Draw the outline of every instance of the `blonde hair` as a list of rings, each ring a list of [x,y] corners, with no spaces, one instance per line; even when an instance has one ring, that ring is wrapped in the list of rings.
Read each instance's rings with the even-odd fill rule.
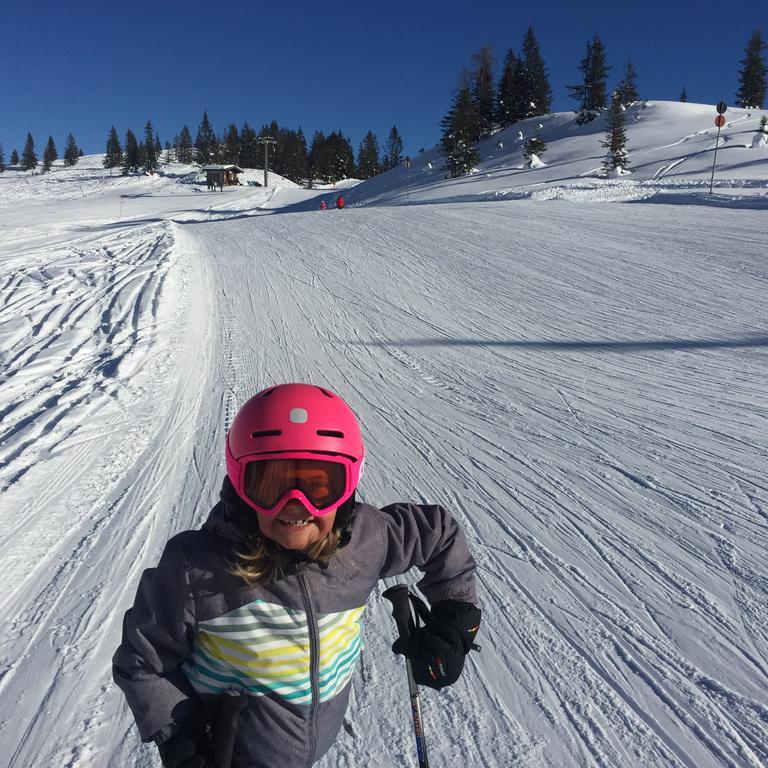
[[[250,552],[234,552],[237,561],[230,563],[230,574],[244,580],[248,586],[275,580],[284,575],[283,560],[275,550],[269,546],[268,540],[262,535],[258,535],[253,541],[253,546]],[[316,542],[304,553],[308,559],[313,561],[328,562],[339,549],[340,533],[335,528],[323,538]]]

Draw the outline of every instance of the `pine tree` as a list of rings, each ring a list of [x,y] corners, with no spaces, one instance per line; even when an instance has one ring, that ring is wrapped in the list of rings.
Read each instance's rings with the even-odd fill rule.
[[[240,149],[239,166],[243,168],[255,168],[260,167],[258,156],[259,145],[256,143],[257,135],[254,129],[246,122],[242,126],[240,133]]]
[[[517,98],[516,88],[517,84],[516,74],[519,64],[518,59],[513,50],[509,49],[505,57],[497,94],[496,113],[496,122],[501,128],[505,128],[520,119],[515,109]]]
[[[14,167],[19,165],[19,157],[18,152],[15,148],[11,154],[11,163]]]
[[[301,183],[306,177],[307,171],[307,152],[306,141],[302,130],[300,127],[297,131],[287,131],[284,140],[283,167],[283,175],[287,178],[297,183]]]
[[[388,136],[384,149],[384,155],[382,159],[382,170],[389,170],[401,164],[403,160],[403,154],[404,148],[403,141],[396,126],[393,125]]]
[[[120,167],[123,162],[123,157],[122,150],[116,130],[112,127],[106,144],[106,148],[103,166],[109,169]]]
[[[151,122],[149,119],[145,125],[144,134],[142,165],[144,172],[148,174],[154,174],[158,168],[159,162],[159,154],[155,139],[155,132]]]
[[[54,161],[58,158],[58,154],[56,148],[53,138],[50,135],[43,154],[43,172],[49,172]]]
[[[134,133],[129,128],[126,132],[125,145],[123,156],[123,174],[136,173],[141,166],[141,160],[138,141]]]
[[[67,137],[67,140],[63,157],[65,166],[70,167],[76,165],[79,160],[79,150],[73,136],[70,132]]]
[[[154,141],[154,146],[156,154],[158,161],[160,160],[162,151],[162,145],[158,134],[156,131]]]
[[[4,172],[6,169],[5,160],[4,149],[2,144],[0,144],[0,172]]]
[[[624,126],[624,108],[618,93],[614,93],[610,109],[607,115],[607,129],[604,141],[600,145],[609,150],[603,162],[602,167],[606,174],[611,172],[618,168],[626,169],[629,164],[626,148],[626,134]]]
[[[473,57],[476,67],[472,74],[472,92],[477,118],[477,130],[478,138],[489,135],[493,129],[495,106],[493,78],[493,56],[491,47],[486,45]]]
[[[184,125],[179,135],[179,139],[177,155],[177,161],[182,164],[191,164],[194,160],[194,149],[190,131],[188,127]]]
[[[607,106],[607,75],[610,68],[606,63],[604,46],[598,35],[595,35],[592,41],[587,43],[586,54],[580,63],[579,68],[584,76],[580,85],[568,86],[569,93],[580,105],[580,109],[585,119],[593,119],[596,111],[603,109]]]
[[[24,171],[36,169],[38,163],[38,159],[35,153],[34,142],[31,133],[28,133],[22,155],[21,166]]]
[[[199,126],[195,142],[195,161],[201,165],[205,165],[215,161],[212,156],[215,154],[214,144],[216,141],[216,137],[207,115],[207,111],[204,111],[203,118]]]
[[[626,64],[622,80],[617,87],[617,92],[622,103],[626,106],[640,100],[639,93],[636,84],[636,73],[632,63],[629,59]]]
[[[357,163],[359,178],[364,179],[371,178],[380,173],[381,169],[379,155],[379,148],[376,136],[369,130],[360,145],[359,150]]]
[[[468,86],[463,86],[457,93],[449,113],[442,120],[443,135],[441,141],[443,153],[446,158],[446,166],[451,179],[469,173],[479,160],[479,156],[475,147],[477,123],[474,101]]]
[[[740,87],[737,94],[737,100],[740,107],[762,109],[766,94],[766,78],[767,70],[763,53],[766,47],[763,41],[761,30],[757,29],[752,33],[745,50],[745,57],[740,63],[744,66],[739,73]]]
[[[687,91],[685,86],[683,86],[682,90],[679,97],[679,101],[683,103],[687,102],[688,98]]]
[[[308,169],[309,185],[311,189],[314,178],[326,181],[330,178],[330,172],[326,147],[326,139],[322,131],[316,130],[313,135],[313,137],[308,155]]]
[[[224,143],[224,147],[223,154],[225,163],[239,165],[240,145],[240,138],[237,127],[230,123]]]
[[[529,26],[523,43],[522,52],[523,65],[522,70],[525,87],[524,100],[526,104],[524,116],[529,117],[547,114],[551,108],[552,93],[548,78],[547,71],[533,28]]]

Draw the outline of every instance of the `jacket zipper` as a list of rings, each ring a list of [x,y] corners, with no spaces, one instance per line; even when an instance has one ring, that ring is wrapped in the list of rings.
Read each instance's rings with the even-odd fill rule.
[[[308,620],[310,647],[310,671],[311,693],[310,724],[309,734],[310,738],[310,750],[309,761],[305,767],[309,768],[313,763],[317,744],[316,723],[317,711],[319,700],[319,659],[317,630],[314,612],[305,579],[302,573],[297,573],[297,578],[300,586]]]

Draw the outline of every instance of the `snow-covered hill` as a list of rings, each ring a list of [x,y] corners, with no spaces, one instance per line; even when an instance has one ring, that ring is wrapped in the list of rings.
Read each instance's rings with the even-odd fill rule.
[[[406,499],[444,503],[464,525],[476,556],[484,624],[466,674],[454,688],[422,697],[426,732],[433,766],[666,766],[768,766],[768,318],[766,314],[768,149],[746,149],[760,116],[730,109],[713,196],[707,195],[713,140],[711,107],[653,102],[627,111],[632,178],[599,179],[601,125],[574,126],[572,114],[542,118],[546,168],[522,170],[516,133],[535,127],[524,123],[485,142],[477,174],[447,181],[435,150],[370,182],[341,186],[352,207],[342,212],[316,210],[336,189],[302,190],[289,183],[207,192],[192,168],[169,166],[156,178],[109,176],[96,156],[47,175],[0,173],[0,622],[0,766],[89,768],[158,766],[153,750],[143,746],[110,675],[110,660],[141,571],[155,563],[169,535],[202,522],[219,492],[224,432],[239,403],[272,381],[305,380],[326,384],[346,397],[360,415],[370,456],[360,495],[371,504]],[[364,665],[355,677],[348,726],[320,768],[416,766],[402,666],[389,650],[394,628],[384,602],[375,594],[366,610]]]
[[[560,198],[584,201],[608,201],[657,198],[671,194],[708,192],[717,128],[713,125],[716,112],[713,106],[687,103],[650,101],[637,103],[626,110],[625,118],[631,175],[613,181],[600,178],[602,160],[606,151],[600,146],[605,136],[605,120],[599,117],[586,125],[577,125],[574,113],[559,113],[520,122],[479,143],[478,149],[481,159],[473,175],[457,180],[446,179],[444,161],[438,147],[416,155],[409,170],[403,166],[359,186],[354,199],[359,204],[406,202],[452,202],[501,199],[545,199]],[[766,190],[768,182],[768,147],[751,147],[763,111],[729,108],[726,114],[728,121],[721,131],[715,178],[720,200],[736,187],[741,197],[744,190]],[[543,157],[546,167],[530,169],[521,154],[523,141],[537,132],[548,145]]]

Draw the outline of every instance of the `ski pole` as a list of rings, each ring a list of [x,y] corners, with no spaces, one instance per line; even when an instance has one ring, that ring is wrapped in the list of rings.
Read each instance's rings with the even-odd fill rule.
[[[406,648],[416,632],[416,628],[410,606],[408,587],[402,583],[388,589],[383,593],[383,597],[389,600],[392,604],[392,614],[397,626],[401,642]],[[410,660],[406,655],[405,660],[407,679],[408,683],[419,764],[420,768],[428,768],[429,764],[427,756],[426,743],[423,730],[418,687],[414,679]]]
[[[231,768],[235,741],[240,723],[239,717],[242,710],[247,704],[247,697],[243,692],[228,690],[221,697],[221,703],[216,723],[216,734],[214,758],[214,768]]]

